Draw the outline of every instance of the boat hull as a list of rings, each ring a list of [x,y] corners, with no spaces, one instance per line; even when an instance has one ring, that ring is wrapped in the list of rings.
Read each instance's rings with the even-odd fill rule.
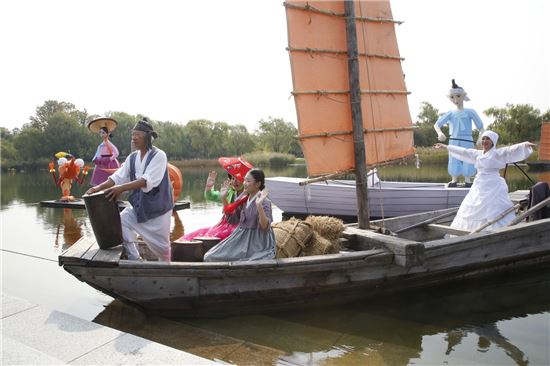
[[[304,215],[308,214],[338,216],[357,216],[357,202],[355,181],[343,180],[314,183],[303,186],[298,184],[305,179],[286,177],[266,178],[266,186],[269,190],[270,201],[284,212]],[[469,188],[448,188],[442,183],[385,182],[381,182],[368,189],[370,217],[392,217],[436,210],[458,207],[468,192]]]
[[[247,262],[216,263],[188,262],[141,262],[121,260],[108,260],[108,252],[119,257],[121,250],[113,249],[106,251],[97,249],[93,244],[79,255],[60,255],[60,263],[71,274],[95,288],[153,313],[179,317],[218,316],[245,313],[278,311],[286,309],[323,306],[350,302],[362,298],[441,284],[473,277],[521,269],[550,265],[550,218],[492,232],[423,242],[384,235],[348,227],[345,234],[358,250],[339,254]],[[75,245],[82,247],[84,242],[89,239],[84,238]],[[392,221],[389,226],[396,225],[397,221]],[[99,256],[104,260],[94,259]]]

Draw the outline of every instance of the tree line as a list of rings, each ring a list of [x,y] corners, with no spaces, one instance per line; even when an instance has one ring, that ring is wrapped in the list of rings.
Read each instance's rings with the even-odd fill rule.
[[[506,145],[525,141],[538,142],[540,139],[541,126],[543,121],[550,122],[550,109],[542,114],[539,110],[527,104],[507,104],[505,108],[492,107],[482,112],[487,116],[491,117],[494,121],[488,125],[484,120],[485,129],[491,129],[499,134],[499,145]],[[433,127],[438,118],[442,115],[437,109],[427,102],[422,102],[419,113],[415,122],[414,139],[416,146],[421,147],[433,146],[438,141],[436,132]],[[477,129],[473,134],[474,142],[478,137]],[[445,127],[441,130],[448,136],[448,128]]]
[[[279,118],[269,118],[265,120],[259,120],[257,131],[249,132],[243,124],[231,125],[225,122],[214,122],[203,119],[189,121],[185,124],[171,122],[153,121],[153,126],[160,136],[154,144],[166,152],[170,160],[199,159],[214,159],[220,156],[238,156],[257,151],[291,154],[299,157],[303,156],[297,137],[298,132],[292,123]],[[36,108],[36,112],[22,128],[8,129],[0,126],[1,155],[0,163],[3,169],[13,167],[45,164],[56,152],[65,151],[83,159],[88,163],[94,155],[100,140],[98,135],[90,132],[86,127],[87,122],[101,116],[88,114],[86,110],[78,110],[72,103],[50,100]],[[485,124],[486,129],[490,128],[500,135],[499,144],[509,144],[528,140],[534,142],[539,140],[542,121],[550,121],[550,109],[543,114],[538,110],[527,104],[508,104],[503,108],[491,107],[483,113],[495,120],[489,125]],[[417,147],[431,146],[437,142],[437,135],[433,127],[440,115],[439,111],[428,102],[423,102],[415,122],[414,140]],[[124,112],[110,112],[105,117],[113,118],[119,123],[110,140],[119,148],[121,156],[127,156],[131,152],[130,137],[132,128],[143,115],[131,115]],[[474,139],[477,139],[477,131],[474,131]],[[448,132],[444,126],[444,131],[448,136]]]
[[[222,156],[239,156],[247,153],[259,151],[292,154],[296,156],[303,156],[297,138],[298,132],[292,123],[279,118],[270,118],[258,122],[258,129],[251,134],[243,124],[231,125],[225,122],[214,122],[204,119],[188,121],[185,125],[173,122],[151,121],[159,136],[154,145],[165,151],[170,160],[197,159],[213,159]],[[78,110],[72,103],[50,100],[36,108],[36,112],[23,127],[10,130],[0,126],[1,142],[1,164],[3,168],[43,164],[59,151],[68,152],[88,163],[94,155],[100,140],[99,136],[85,128],[88,122],[101,116],[90,115],[84,110]],[[111,112],[104,116],[115,119],[118,123],[111,140],[118,148],[121,156],[127,156],[131,151],[130,137],[132,128],[143,115],[133,115],[123,112]]]

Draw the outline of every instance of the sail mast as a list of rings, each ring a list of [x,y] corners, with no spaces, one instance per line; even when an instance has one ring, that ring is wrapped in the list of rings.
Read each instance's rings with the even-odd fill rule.
[[[368,192],[366,179],[367,175],[363,129],[361,101],[361,92],[359,78],[358,52],[354,2],[353,0],[345,0],[344,5],[345,11],[348,60],[348,71],[350,91],[350,100],[352,116],[353,138],[355,165],[356,193],[358,210],[358,228],[365,229],[369,228]]]

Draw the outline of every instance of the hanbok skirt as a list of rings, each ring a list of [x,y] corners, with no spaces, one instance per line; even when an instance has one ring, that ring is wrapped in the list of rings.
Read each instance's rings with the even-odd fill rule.
[[[508,194],[508,188],[504,179],[499,174],[478,174],[472,186],[463,201],[451,225],[454,228],[472,231],[484,224],[497,218],[505,211],[513,206]],[[512,212],[507,215],[483,230],[488,231],[505,226],[515,219],[515,214]]]
[[[178,240],[186,240],[184,241],[192,240],[196,237],[217,237],[222,240],[228,237],[234,230],[238,225],[238,223],[234,224],[230,224],[227,220],[225,214],[220,221],[215,225],[211,227],[202,228],[194,231],[183,236]]]
[[[204,262],[240,261],[249,261],[275,258],[275,237],[273,231],[270,226],[266,231],[259,228],[247,228],[237,227],[230,236],[209,250],[204,257]]]
[[[102,183],[107,180],[107,179],[113,172],[121,166],[117,159],[113,159],[115,160],[110,160],[106,163],[100,162],[96,164],[91,178],[90,185],[94,186]],[[108,160],[106,159],[99,159],[102,160]]]

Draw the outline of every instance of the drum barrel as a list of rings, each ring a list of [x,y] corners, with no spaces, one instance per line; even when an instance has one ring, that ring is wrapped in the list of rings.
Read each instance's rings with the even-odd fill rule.
[[[92,228],[98,244],[101,249],[107,249],[122,244],[123,240],[121,222],[118,205],[115,200],[109,201],[105,196],[104,192],[100,191],[89,195],[83,195],[85,205]]]

